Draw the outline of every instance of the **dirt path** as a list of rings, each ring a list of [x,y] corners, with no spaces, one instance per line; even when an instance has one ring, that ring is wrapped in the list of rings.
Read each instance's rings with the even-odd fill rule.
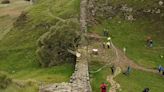
[[[113,49],[117,55],[118,60],[112,62],[114,63],[114,64],[120,67],[122,68],[120,69],[127,70],[125,69],[129,66],[135,69],[139,70],[153,73],[157,73],[157,71],[153,69],[149,69],[141,66],[135,63],[133,62],[135,61],[130,60],[122,51],[117,48],[112,44]]]
[[[113,42],[112,44],[112,49],[115,53],[116,57],[115,60],[112,61],[113,64],[117,66],[116,71],[115,69],[115,74],[114,75],[110,75],[107,77],[107,81],[109,81],[111,85],[111,87],[109,91],[110,92],[117,92],[117,90],[121,90],[121,88],[120,84],[115,81],[114,78],[121,73],[121,68],[123,72],[124,71],[125,71],[127,67],[128,66],[132,67],[132,68],[148,72],[157,73],[156,71],[152,69],[148,69],[144,67],[140,66],[136,64],[131,60],[120,50],[113,45]]]
[[[114,75],[111,75],[107,77],[107,81],[109,81],[111,85],[111,87],[109,91],[110,92],[117,92],[117,90],[122,90],[120,88],[120,84],[115,81],[114,78],[121,73],[121,68],[119,67],[117,67],[115,71]]]
[[[117,92],[117,90],[120,90],[120,84],[115,81],[114,78],[121,73],[121,69],[120,66],[116,65],[118,64],[116,63],[120,61],[119,53],[114,45],[112,43],[112,49],[114,52],[116,57],[115,58],[111,63],[115,64],[117,67],[113,75],[111,75],[107,76],[107,80],[111,85],[111,89],[110,87],[109,92]]]
[[[158,74],[158,72],[154,69],[152,69],[146,68],[137,64],[133,61],[128,58],[123,51],[119,50],[121,49],[116,48],[114,44],[112,42],[112,53],[113,51],[115,55],[111,58],[115,58],[113,59],[110,58],[112,57],[105,59],[105,57],[109,57],[110,55],[103,57],[104,55],[102,56],[103,58],[103,59],[112,61],[110,62],[106,62],[109,63],[101,67],[97,70],[95,71],[91,71],[91,73],[96,73],[102,70],[103,70],[103,68],[109,65],[113,64],[117,66],[119,69],[120,67],[120,71],[123,70],[121,71],[126,71],[127,67],[130,66],[131,68],[139,70],[153,73]],[[117,73],[115,74],[117,75],[109,75],[107,78],[107,82],[108,80],[111,84],[111,87],[110,92],[117,92],[115,91],[120,89],[120,87],[119,83],[118,83],[115,81],[114,80],[115,77],[121,73],[121,72]],[[89,37],[95,40],[99,40],[105,37],[102,37],[94,33],[91,33],[87,35]],[[101,51],[103,51],[102,49]],[[116,71],[118,71],[117,69]]]
[[[135,69],[144,71],[154,73],[158,73],[157,70],[149,68],[146,68],[137,64],[132,60],[127,57],[124,52],[119,49],[112,43],[112,49],[115,54],[115,56],[116,56],[114,60],[112,58],[112,63],[119,67],[123,70],[126,70],[127,67],[130,66]],[[101,39],[106,37],[104,37],[100,36],[93,33],[86,36],[91,37],[92,37],[96,39]]]

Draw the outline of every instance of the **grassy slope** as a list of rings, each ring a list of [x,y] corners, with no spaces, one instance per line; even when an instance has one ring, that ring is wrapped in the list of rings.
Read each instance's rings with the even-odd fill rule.
[[[164,58],[160,58],[160,55],[164,55],[164,51],[163,47],[164,47],[163,35],[164,31],[163,32],[164,28],[162,25],[162,22],[158,21],[159,22],[151,22],[147,20],[137,20],[134,22],[133,22],[124,21],[120,19],[116,18],[115,19],[108,21],[101,25],[97,25],[91,29],[102,35],[103,32],[102,32],[104,28],[108,28],[113,39],[114,44],[121,49],[123,49],[123,47],[126,47],[127,49],[127,56],[133,60],[137,63],[144,66],[149,67],[156,67],[160,64],[164,66],[164,63],[162,62],[164,59]],[[147,36],[152,36],[152,38],[154,41],[154,48],[147,48],[145,45],[146,42],[145,41]],[[121,23],[118,23],[119,20],[123,21]]]
[[[112,20],[102,22],[102,24],[96,26],[91,28],[91,30],[95,31],[100,34],[102,35],[103,32],[102,32],[104,28],[108,28],[113,39],[113,42],[121,49],[124,47],[128,48],[127,49],[127,54],[129,58],[130,58],[139,64],[148,67],[156,67],[160,64],[164,66],[164,63],[162,62],[164,59],[164,58],[162,59],[161,60],[160,55],[164,55],[164,43],[163,39],[164,39],[163,35],[164,31],[163,22],[164,24],[163,19],[160,19],[159,16],[155,15],[152,15],[152,17],[144,17],[144,15],[139,17],[133,22],[126,21],[124,20],[118,15],[119,16],[115,16]],[[158,2],[154,0],[150,1],[149,0],[145,0],[144,2],[137,0],[124,0],[120,2],[116,0],[112,0],[112,4],[115,6],[116,4],[116,6],[120,4],[127,4],[135,9],[149,8],[154,7],[159,7]],[[151,36],[154,41],[154,48],[150,49],[146,48],[145,45],[146,42],[145,41],[148,36]],[[117,23],[120,21],[121,21],[121,23]]]
[[[164,60],[160,58],[160,55],[163,54],[164,50],[162,49],[155,49],[156,47],[163,46],[164,44],[162,38],[163,40],[163,32],[160,28],[162,24],[159,25],[160,21],[159,23],[149,23],[149,21],[138,20],[133,23],[131,23],[127,21],[125,21],[120,24],[117,22],[121,20],[115,19],[113,19],[113,20],[109,22],[109,21],[101,25],[95,25],[97,26],[91,29],[102,35],[103,32],[101,31],[105,28],[109,28],[111,32],[114,44],[120,48],[121,50],[124,46],[127,47],[127,55],[137,63],[144,66],[148,67],[155,67],[159,64],[160,64],[164,65],[163,61]],[[134,70],[131,76],[129,77],[124,76],[126,75],[121,75],[115,79],[121,84],[122,91],[120,92],[141,92],[145,86],[150,88],[152,92],[162,92],[163,90],[163,78],[156,75],[144,72]],[[106,74],[110,74],[104,70],[104,72],[96,74],[94,76],[93,89],[99,90],[99,86],[98,86],[100,82],[98,81],[102,81],[105,80],[101,77],[103,76],[106,76]],[[152,35],[154,40],[155,40],[155,48],[150,49],[145,47],[145,39],[147,35],[151,35],[150,34]],[[157,33],[152,30],[155,30],[158,25],[159,30]],[[138,81],[141,80],[143,81]]]
[[[15,0],[11,0],[11,4],[5,5],[6,4],[1,4],[0,2],[0,32],[1,32],[0,36],[0,40],[7,34],[12,27],[12,24],[20,14],[21,12],[22,11],[26,8],[30,6],[30,3],[20,0],[14,1]],[[0,1],[1,3],[1,0]]]
[[[159,47],[164,47],[163,36],[164,31],[164,27],[162,26],[162,22],[158,21],[156,22],[152,22],[145,20],[138,20],[133,23],[132,23],[125,21],[124,21],[120,24],[116,23],[118,22],[114,20],[110,22],[109,21],[110,28],[111,26],[111,31],[113,38],[114,42],[117,46],[121,48],[126,47],[127,49],[127,54],[129,58],[130,58],[139,64],[148,67],[157,67],[159,64],[164,65],[164,63],[162,62],[164,59],[162,59],[161,60],[160,55],[164,55],[164,49]],[[150,35],[154,41],[154,48],[146,48],[145,44],[146,42],[146,37]],[[115,27],[118,26],[120,27]]]
[[[90,74],[91,78],[91,82],[92,90],[94,92],[100,92],[100,86],[102,83],[103,82],[104,82],[109,85],[109,83],[108,81],[107,83],[107,77],[110,73],[111,72],[109,67],[107,67],[98,72],[93,74]],[[104,65],[97,61],[91,61],[90,64],[90,68],[89,66],[90,71],[95,71]],[[108,90],[109,88],[109,87],[108,85]]]
[[[62,18],[65,19],[74,18],[78,18],[79,10],[79,1],[77,0],[38,0],[38,4],[37,4],[28,10],[28,18],[27,23],[21,25],[17,27],[14,27],[11,32],[8,33],[5,38],[1,40],[0,47],[0,71],[4,71],[8,73],[12,78],[17,79],[24,79],[22,80],[30,79],[34,79],[38,81],[44,81],[49,83],[53,82],[57,82],[68,81],[73,71],[73,65],[69,64],[62,65],[44,69],[39,67],[38,62],[36,58],[36,54],[35,52],[37,47],[36,44],[39,37],[50,29],[40,26],[36,26],[38,25],[46,23],[51,24],[53,27],[58,20],[55,18],[49,15],[49,8],[52,15],[53,13],[53,16],[57,16]],[[17,88],[13,85],[6,90],[6,92],[15,92],[22,92],[20,88]],[[28,88],[25,88],[24,91],[31,92]],[[31,89],[35,92],[36,90]]]
[[[102,23],[94,26],[90,28],[90,31],[93,31],[101,35],[103,35],[103,30],[104,28],[108,28],[112,37],[112,39],[115,45],[121,49],[124,47],[128,48],[127,49],[127,56],[139,64],[146,67],[156,67],[160,64],[164,66],[163,59],[160,58],[160,55],[164,55],[164,49],[159,47],[164,47],[164,40],[163,42],[164,37],[163,36],[164,32],[163,21],[157,18],[159,17],[155,16],[151,18],[141,17],[136,20],[133,22],[126,21],[119,17],[120,16],[116,16],[111,20],[102,21]],[[163,90],[163,78],[156,75],[144,72],[134,70],[131,76],[127,77],[123,75],[117,76],[116,80],[120,83],[123,90],[123,91],[120,92],[141,92],[145,86],[150,88],[152,92],[162,92]],[[113,5],[117,5],[116,6],[120,4],[125,3],[137,9],[144,8],[149,8],[146,6],[157,6],[158,8],[158,2],[154,0],[144,0],[144,3],[139,0],[121,0],[123,1],[117,0],[111,0]],[[147,36],[152,36],[153,40],[155,41],[154,48],[146,48],[145,45],[145,41]],[[100,76],[106,75],[105,72],[104,74],[100,74],[93,76],[96,78]],[[121,23],[117,22],[121,21]],[[97,89],[98,91],[98,87],[97,85]]]
[[[144,88],[149,87],[151,92],[163,92],[164,84],[164,82],[163,77],[149,73],[135,70],[133,70],[132,74],[130,76],[126,76],[122,74],[117,77],[116,80],[120,83],[122,91],[120,92],[142,92]]]

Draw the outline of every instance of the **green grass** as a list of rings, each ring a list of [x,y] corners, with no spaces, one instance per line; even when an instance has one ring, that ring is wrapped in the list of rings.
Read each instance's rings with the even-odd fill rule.
[[[91,30],[96,32],[100,34],[101,35],[103,34],[103,30],[104,28],[108,28],[112,37],[112,39],[115,45],[121,49],[123,49],[123,47],[126,47],[127,49],[127,56],[134,61],[139,64],[148,67],[156,67],[160,64],[164,66],[164,63],[162,62],[164,59],[160,58],[160,55],[164,55],[164,51],[163,46],[164,48],[163,36],[164,30],[163,32],[164,27],[162,26],[163,22],[162,21],[158,21],[152,22],[148,20],[144,19],[140,20],[137,20],[133,22],[126,21],[119,18],[114,18],[113,20],[107,21],[102,24],[98,25],[94,26],[96,27],[91,28]],[[145,45],[147,36],[151,36],[154,42],[154,47],[152,48],[147,48]],[[118,23],[118,21],[121,21],[121,23]]]
[[[4,89],[0,90],[0,92],[38,92],[38,87],[34,87],[33,85],[33,87],[29,86],[24,88],[21,88],[13,84],[12,84],[6,89]]]
[[[148,87],[149,89],[150,87],[150,92],[163,92],[164,84],[163,76],[162,78],[161,76],[150,73],[140,71],[136,70],[133,70],[131,74],[129,75],[131,76],[126,76],[123,74],[122,74],[117,77],[116,78],[117,82],[119,82],[121,86],[122,91],[120,92],[142,92],[144,88]]]
[[[164,66],[164,58],[160,58],[160,55],[164,55],[164,43],[163,39],[164,39],[163,35],[164,33],[163,20],[164,18],[162,18],[157,15],[140,15],[139,17],[135,16],[136,17],[137,17],[135,21],[126,21],[126,20],[121,17],[123,17],[121,13],[119,11],[118,15],[114,16],[112,19],[108,20],[107,19],[103,20],[101,19],[104,19],[100,17],[96,17],[97,20],[99,20],[99,24],[93,26],[89,28],[89,32],[94,32],[102,36],[103,36],[103,32],[104,28],[110,29],[109,30],[110,34],[112,38],[113,43],[119,48],[122,50],[125,46],[127,48],[127,52],[126,55],[136,63],[145,67],[149,67],[152,68],[156,67],[160,65]],[[158,75],[153,74],[136,70],[133,70],[132,74],[130,76],[126,76],[122,74],[115,79],[121,84],[122,91],[120,92],[142,92],[145,87],[149,87],[151,90],[151,92],[162,92],[164,87],[163,86],[163,78]],[[142,0],[121,0],[123,1],[116,0],[112,0],[110,1],[113,6],[117,6],[121,4],[126,4],[129,6],[133,7],[134,10],[139,9],[150,9],[154,7],[159,7],[158,2],[159,1],[153,0],[144,0],[142,3]],[[151,36],[154,42],[154,47],[152,48],[147,48],[145,45],[147,36]],[[96,84],[96,82],[92,82],[92,83],[93,88]],[[104,1],[99,1],[96,3],[104,3]],[[98,90],[99,90],[98,86],[94,88]],[[95,74],[95,78],[99,77]],[[135,11],[133,11],[133,14],[135,14]],[[102,75],[104,74],[99,74]]]
[[[109,67],[107,67],[105,68],[100,71],[96,73],[90,74],[91,78],[91,82],[92,90],[94,92],[100,92],[100,86],[104,81],[108,86],[108,91],[110,87],[109,81],[108,83],[107,78],[107,77],[111,72]],[[104,64],[99,63],[101,62],[95,61],[91,61],[89,65],[90,67],[89,66],[90,71],[95,71],[103,66]]]
[[[62,82],[68,81],[74,70],[74,68],[73,64],[65,64],[48,68],[42,68],[40,67],[36,56],[37,42],[40,36],[49,31],[50,27],[54,26],[59,20],[55,17],[59,17],[66,20],[72,18],[78,18],[79,16],[79,0],[38,0],[38,3],[31,7],[25,10],[28,12],[26,21],[17,21],[17,23],[21,24],[18,26],[14,26],[10,32],[0,41],[0,71],[2,71],[8,74],[11,78],[19,80],[26,80],[30,79],[38,81],[42,81],[47,83]],[[30,86],[26,86],[25,88],[20,88],[15,85],[15,84],[11,84],[6,90],[3,90],[3,92],[33,92],[37,92],[38,90],[38,86],[34,87]],[[44,24],[48,24],[49,26],[47,29],[44,25]],[[5,17],[0,17],[1,20],[2,18],[6,21]],[[0,24],[0,26],[6,25],[4,21],[3,25]]]

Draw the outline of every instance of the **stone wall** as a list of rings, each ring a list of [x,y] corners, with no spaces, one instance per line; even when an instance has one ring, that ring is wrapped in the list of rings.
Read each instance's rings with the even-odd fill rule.
[[[78,52],[81,53],[81,57],[78,57],[76,62],[75,71],[71,77],[70,82],[68,83],[57,83],[52,85],[48,85],[40,88],[40,92],[92,92],[89,79],[88,65],[87,56],[88,58],[87,53],[87,47],[83,47],[79,49]]]
[[[70,79],[70,82],[68,83],[62,83],[44,86],[40,88],[40,92],[92,92],[91,86],[90,83],[88,67],[88,51],[87,47],[85,43],[86,39],[85,39],[85,35],[87,31],[87,24],[86,20],[87,16],[86,12],[87,10],[86,11],[87,4],[87,0],[81,0],[80,9],[81,9],[80,12],[81,12],[80,17],[80,24],[82,25],[80,25],[82,36],[80,37],[84,38],[83,40],[82,38],[81,43],[77,51],[77,52],[81,54],[79,55],[81,56],[77,57],[76,61],[75,70]]]

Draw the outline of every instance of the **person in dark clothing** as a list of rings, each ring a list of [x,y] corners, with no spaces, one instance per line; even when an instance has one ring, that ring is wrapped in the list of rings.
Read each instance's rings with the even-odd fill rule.
[[[107,35],[107,31],[108,30],[104,29],[103,34],[105,37]]]
[[[116,66],[112,65],[111,69],[113,76],[115,72],[115,67]]]
[[[150,48],[153,47],[153,40],[150,40],[149,45]]]
[[[160,64],[158,68],[159,73],[161,73],[162,69],[162,66]]]
[[[148,88],[146,88],[142,91],[145,92],[149,92],[151,90]]]
[[[107,37],[109,36],[109,32],[108,29],[104,29],[103,34],[106,38]]]
[[[127,72],[126,70],[125,75],[129,75],[131,71],[131,67],[129,66],[128,65]]]

